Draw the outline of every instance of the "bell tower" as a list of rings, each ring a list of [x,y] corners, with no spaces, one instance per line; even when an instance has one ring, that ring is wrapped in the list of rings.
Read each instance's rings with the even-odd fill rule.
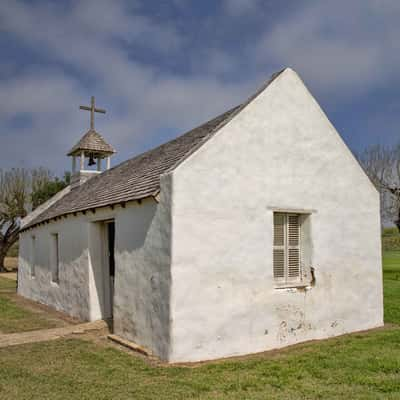
[[[104,138],[94,129],[94,112],[105,114],[106,111],[95,107],[95,99],[92,95],[91,100],[91,106],[80,106],[80,109],[90,111],[90,128],[79,141],[70,151],[67,155],[72,157],[72,165],[71,188],[77,187],[92,177],[110,168],[110,158],[115,152],[114,148],[106,142]],[[106,165],[104,169],[102,163],[105,158],[106,162]],[[79,167],[78,169],[77,162],[79,158]]]

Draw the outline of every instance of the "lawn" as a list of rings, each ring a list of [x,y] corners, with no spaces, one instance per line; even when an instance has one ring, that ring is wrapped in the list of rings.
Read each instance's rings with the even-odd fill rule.
[[[0,277],[0,333],[4,334],[50,328],[56,327],[61,325],[57,319],[51,318],[43,312],[40,312],[40,310],[30,309],[24,304],[22,300],[17,297],[15,293],[16,289],[16,282],[12,280]]]
[[[137,356],[132,356],[107,344],[75,339],[66,339],[43,343],[0,349],[0,397],[9,400],[44,399],[116,399],[272,399],[400,399],[400,326],[391,326],[384,329],[300,345],[282,351],[253,356],[239,360],[230,360],[202,365],[194,368],[182,367],[169,367],[153,365]],[[400,252],[387,252],[384,257],[385,315],[386,321],[395,324],[400,324]]]
[[[389,323],[400,324],[400,251],[388,251],[384,253],[383,261],[384,269],[384,291],[385,313],[385,322]]]
[[[382,247],[385,252],[388,251],[394,251],[392,250],[400,251],[400,233],[397,228],[387,228],[383,230],[382,239]]]

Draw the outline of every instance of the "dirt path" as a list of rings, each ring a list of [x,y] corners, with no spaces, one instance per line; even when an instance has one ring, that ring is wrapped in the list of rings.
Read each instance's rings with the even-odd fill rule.
[[[46,341],[53,340],[73,334],[83,334],[89,331],[105,331],[109,329],[105,321],[96,321],[94,322],[90,322],[58,328],[48,329],[33,331],[0,335],[0,348],[22,344]]]

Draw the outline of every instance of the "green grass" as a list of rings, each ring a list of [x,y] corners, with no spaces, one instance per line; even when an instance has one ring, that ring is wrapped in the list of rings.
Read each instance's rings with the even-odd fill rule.
[[[384,253],[383,261],[384,269],[383,278],[384,288],[385,322],[391,323],[400,324],[400,251],[391,251]]]
[[[0,277],[0,294],[5,292],[8,293],[14,293],[16,290],[16,282],[13,280]]]
[[[400,234],[397,228],[385,228],[382,235],[382,247],[383,251],[400,251]]]
[[[177,367],[156,367],[148,365],[141,359],[108,347],[101,347],[93,343],[73,339],[21,346],[0,350],[0,397],[6,399],[55,399],[191,399],[297,399],[301,398],[318,399],[344,399],[400,399],[400,333],[398,329],[392,329],[305,345],[274,355],[255,356],[244,360],[228,361],[193,368]]]
[[[124,353],[110,346],[77,339],[68,339],[0,349],[0,398],[14,400],[111,399],[119,400],[128,399],[263,399],[400,399],[400,326],[393,325],[389,328],[312,343],[304,344],[277,352],[254,356],[239,360],[231,360],[201,365],[195,368],[152,366],[141,358]],[[400,252],[387,252],[384,258],[385,320],[393,324],[400,324],[400,279]]]
[[[12,280],[0,277],[0,332],[4,334],[11,333],[29,331],[41,329],[52,328],[58,326],[54,320],[48,319],[44,313],[34,312],[19,304],[15,295],[16,287],[16,282]]]

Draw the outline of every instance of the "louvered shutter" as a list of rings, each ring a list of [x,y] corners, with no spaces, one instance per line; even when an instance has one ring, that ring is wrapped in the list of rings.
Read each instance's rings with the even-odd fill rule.
[[[274,223],[273,256],[273,271],[275,279],[284,280],[285,278],[285,235],[286,218],[285,214],[279,213],[274,213]]]
[[[284,282],[290,282],[297,281],[300,277],[300,235],[299,216],[296,214],[274,213],[273,221],[274,225],[273,252],[273,269],[274,277],[277,281]]]
[[[300,274],[300,250],[299,246],[300,242],[299,216],[295,214],[287,214],[287,234],[288,238],[287,247],[287,280],[294,280],[299,278]]]

